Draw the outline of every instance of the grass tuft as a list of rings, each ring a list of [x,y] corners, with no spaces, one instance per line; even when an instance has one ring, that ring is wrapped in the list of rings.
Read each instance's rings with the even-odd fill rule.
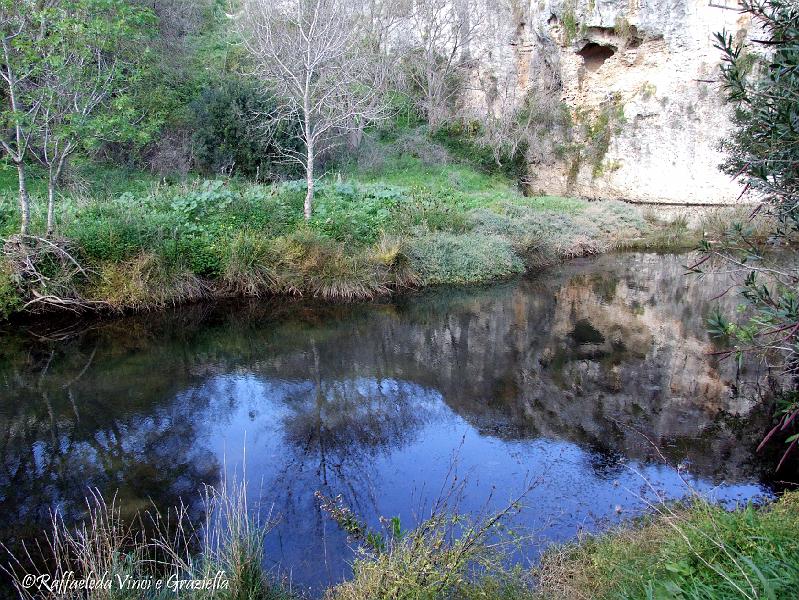
[[[167,264],[160,256],[148,253],[143,253],[123,262],[105,262],[99,270],[99,276],[86,296],[105,303],[115,310],[129,309],[140,310],[159,308],[197,301],[209,296],[209,290],[202,280],[188,270]]]
[[[272,523],[263,523],[253,516],[247,504],[247,484],[224,482],[219,488],[206,488],[203,495],[206,521],[200,530],[194,529],[185,506],[178,507],[169,515],[151,512],[138,515],[132,522],[126,522],[114,498],[110,503],[97,494],[87,497],[87,514],[83,522],[76,527],[67,526],[59,513],[55,513],[45,543],[25,550],[22,557],[13,556],[5,569],[22,600],[169,600],[180,598],[192,600],[290,600],[293,596],[283,582],[269,576],[262,568],[264,541]],[[108,583],[85,590],[77,586],[25,586],[26,576],[47,576],[61,581],[88,580]],[[149,587],[136,586],[137,582],[153,582]],[[193,581],[205,582],[200,586],[185,585]],[[159,590],[154,583],[159,580],[164,582]]]
[[[423,284],[427,285],[442,284],[480,284],[517,275],[524,271],[524,264],[514,251],[510,243],[502,238],[474,233],[459,234],[437,233],[415,238],[409,252],[414,269],[419,273]]]

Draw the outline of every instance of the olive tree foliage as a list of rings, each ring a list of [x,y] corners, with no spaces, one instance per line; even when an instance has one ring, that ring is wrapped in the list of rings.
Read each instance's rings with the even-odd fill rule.
[[[387,108],[381,100],[386,73],[382,56],[371,51],[363,19],[365,3],[361,0],[243,0],[240,13],[234,15],[252,62],[252,73],[277,100],[277,108],[261,116],[267,131],[291,122],[298,122],[301,151],[288,147],[280,148],[286,158],[300,163],[304,169],[307,189],[304,205],[304,217],[310,219],[313,211],[315,163],[320,155],[335,145],[349,133],[384,118]]]
[[[21,234],[27,234],[30,226],[30,201],[27,188],[25,159],[31,142],[33,129],[38,116],[40,104],[26,102],[25,91],[31,84],[41,67],[42,60],[34,47],[44,34],[40,28],[40,13],[56,2],[44,3],[32,0],[0,0],[0,46],[2,50],[0,73],[2,78],[4,102],[0,112],[0,142],[7,158],[16,166],[19,185],[19,201],[21,220]]]
[[[26,161],[37,159],[48,171],[47,234],[52,234],[54,229],[56,188],[67,161],[75,152],[90,145],[97,139],[111,139],[135,134],[136,118],[125,98],[126,87],[136,78],[137,62],[147,59],[146,46],[141,43],[152,20],[150,11],[121,0],[0,0],[0,17],[2,53],[0,71],[10,102],[0,109],[3,131],[13,131],[13,136],[0,139],[5,152],[18,168],[22,235],[30,229],[30,205],[25,178]]]
[[[32,151],[48,171],[47,235],[52,235],[55,227],[55,202],[56,190],[66,162],[77,150],[92,144],[94,140],[126,137],[135,126],[137,116],[126,109],[124,93],[135,79],[136,64],[146,52],[138,48],[134,57],[128,44],[142,41],[137,34],[151,21],[150,14],[122,1],[71,0],[58,3],[45,14],[47,33],[39,43],[39,50],[46,59],[29,95],[32,103],[39,105],[39,121],[34,128],[35,140]]]
[[[754,237],[751,222],[733,224],[724,240],[717,243],[703,242],[704,257],[691,267],[695,273],[708,268],[705,264],[721,263],[724,271],[738,273],[742,279],[742,294],[747,306],[745,317],[734,322],[719,312],[710,319],[711,332],[731,340],[731,347],[725,354],[741,357],[751,352],[768,361],[777,361],[787,374],[788,388],[781,397],[777,425],[768,436],[767,441],[780,431],[790,434],[799,417],[799,264],[796,245],[799,232],[799,4],[794,0],[743,0],[742,11],[752,15],[761,30],[749,44],[738,42],[727,32],[717,34],[717,46],[722,54],[722,81],[729,101],[734,108],[735,131],[725,144],[729,158],[722,168],[726,172],[740,179],[745,186],[744,193],[753,191],[762,203],[750,216],[750,221],[765,213],[774,223],[770,238],[765,241]],[[787,436],[788,448],[779,466],[799,442],[799,432]],[[772,252],[774,246],[781,246],[782,252]]]
[[[746,186],[762,195],[769,208],[775,212],[783,224],[793,230],[799,230],[799,104],[799,4],[794,0],[743,0],[743,11],[751,13],[763,29],[766,39],[755,39],[752,44],[761,47],[760,55],[742,43],[735,43],[731,34],[724,32],[717,35],[717,46],[723,53],[722,75],[728,98],[735,108],[734,120],[737,130],[725,145],[729,158],[722,169],[732,176],[740,176]]]

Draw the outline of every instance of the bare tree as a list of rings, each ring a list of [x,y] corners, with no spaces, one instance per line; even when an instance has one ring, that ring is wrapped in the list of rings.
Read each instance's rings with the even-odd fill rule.
[[[371,99],[372,109],[379,105],[388,106],[387,95],[393,92],[404,93],[407,87],[400,64],[402,56],[402,36],[407,25],[408,7],[408,0],[362,0],[358,28],[361,32],[359,53],[371,63],[372,80],[376,92]],[[349,147],[356,150],[361,144],[367,121],[361,120],[349,133]]]
[[[304,151],[298,152],[288,148],[283,149],[287,157],[300,163],[305,168],[307,187],[304,208],[305,220],[312,217],[314,190],[314,164],[317,156],[334,145],[341,136],[382,118],[386,112],[383,103],[378,101],[385,72],[375,66],[374,57],[367,54],[362,29],[361,1],[353,0],[243,0],[241,12],[236,16],[248,51],[255,66],[254,73],[269,92],[278,96],[279,108],[265,117],[267,126],[289,121],[300,123],[300,136]]]
[[[481,29],[483,4],[475,0],[413,0],[408,19],[411,39],[406,69],[420,96],[421,108],[431,126],[435,127],[445,119],[454,100],[462,90],[463,81],[474,67],[476,60],[472,53],[472,47]]]

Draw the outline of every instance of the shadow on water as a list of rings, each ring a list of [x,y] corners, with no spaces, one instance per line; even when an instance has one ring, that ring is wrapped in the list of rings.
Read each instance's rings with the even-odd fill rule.
[[[56,342],[38,331],[1,338],[0,361],[0,538],[11,546],[41,530],[56,507],[71,521],[82,517],[87,489],[95,488],[108,497],[116,493],[124,514],[189,501],[194,519],[202,519],[198,488],[240,470],[246,446],[246,473],[253,495],[281,519],[267,546],[268,565],[289,570],[299,586],[319,587],[348,576],[351,556],[345,536],[320,512],[314,491],[337,496],[374,524],[380,515],[401,515],[403,523],[412,523],[421,507],[438,492],[456,454],[459,474],[468,478],[461,508],[477,511],[491,494],[501,504],[532,479],[540,481],[519,520],[539,537],[524,552],[531,561],[546,544],[636,513],[656,491],[675,498],[687,492],[680,475],[660,458],[680,467],[696,488],[729,503],[771,494],[777,488],[768,482],[774,459],[752,453],[768,424],[767,411],[760,409],[767,374],[754,365],[743,368],[713,360],[703,320],[714,304],[707,300],[730,285],[723,280],[688,280],[681,257],[631,254],[575,262],[537,278],[475,291],[438,290],[388,304],[337,306],[300,303],[258,303],[221,307],[197,306],[89,326]],[[736,299],[717,299],[731,309]]]

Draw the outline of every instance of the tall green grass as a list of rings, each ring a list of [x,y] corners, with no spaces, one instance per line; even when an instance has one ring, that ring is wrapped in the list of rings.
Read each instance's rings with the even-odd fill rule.
[[[656,513],[640,522],[626,525],[617,530],[548,551],[538,569],[539,587],[536,597],[542,599],[669,599],[686,600],[769,599],[773,600],[795,598],[799,585],[799,493],[793,492],[771,505],[759,509],[751,505],[732,512],[699,499],[686,506],[658,507]]]
[[[370,530],[337,498],[318,497],[322,509],[338,523],[357,547],[351,578],[324,591],[325,600],[549,600],[656,599],[709,600],[794,598],[799,582],[799,492],[793,492],[760,509],[750,505],[731,512],[697,498],[689,505],[661,505],[647,516],[610,531],[549,550],[536,567],[513,566],[509,553],[518,547],[507,526],[507,517],[519,507],[512,501],[505,510],[470,517],[458,514],[450,496],[434,503],[430,515],[412,529],[403,529],[398,519],[383,520],[384,532]],[[70,527],[56,513],[45,542],[3,562],[22,600],[173,600],[287,600],[297,598],[288,579],[263,571],[265,537],[270,534],[271,520],[259,521],[254,507],[248,506],[246,484],[223,484],[217,489],[207,487],[203,495],[206,521],[196,530],[183,507],[165,516],[156,512],[141,514],[132,522],[124,522],[117,504],[92,495],[87,501],[87,516],[81,524]],[[112,580],[108,590],[48,589],[24,584],[27,575],[66,578],[72,573],[75,579]],[[165,584],[161,589],[132,590],[120,585],[120,581],[212,581],[220,576],[226,583],[213,589],[179,589]]]

